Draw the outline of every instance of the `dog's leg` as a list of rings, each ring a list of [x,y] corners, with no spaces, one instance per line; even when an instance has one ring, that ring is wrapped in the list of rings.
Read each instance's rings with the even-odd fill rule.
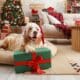
[[[19,51],[25,51],[25,45],[21,45],[21,48],[20,46]]]
[[[28,52],[35,52],[35,48],[32,47],[28,45],[26,46],[25,47],[25,51]]]

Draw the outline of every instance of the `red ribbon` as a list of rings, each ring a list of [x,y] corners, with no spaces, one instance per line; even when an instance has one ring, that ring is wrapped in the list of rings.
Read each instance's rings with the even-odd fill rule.
[[[42,70],[41,69],[39,65],[40,64],[42,64],[50,62],[50,59],[48,59],[44,60],[42,56],[37,56],[35,52],[33,53],[32,54],[32,61],[24,61],[20,62],[22,61],[18,62],[15,62],[15,65],[18,66],[23,66],[21,65],[26,66],[28,66],[32,68],[33,69],[33,73],[41,74],[46,73]]]
[[[41,31],[42,35],[41,39],[42,37],[42,42],[44,45],[44,33],[42,27],[40,26]]]

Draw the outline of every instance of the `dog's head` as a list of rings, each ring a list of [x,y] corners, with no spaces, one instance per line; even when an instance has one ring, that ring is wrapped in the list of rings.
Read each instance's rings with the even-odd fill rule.
[[[42,35],[40,27],[35,23],[28,23],[25,27],[23,33],[25,39],[28,40],[26,39],[30,40],[29,39],[34,41],[39,38],[41,38]]]

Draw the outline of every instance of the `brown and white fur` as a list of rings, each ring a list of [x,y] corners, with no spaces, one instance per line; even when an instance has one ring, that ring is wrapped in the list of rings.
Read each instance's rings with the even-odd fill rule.
[[[39,48],[43,46],[41,36],[42,36],[40,28],[37,24],[33,23],[28,23],[24,28],[21,34],[11,34],[3,39],[0,45],[0,48],[2,48],[13,51],[19,50],[23,51],[23,50],[27,52],[30,52],[35,51],[35,48]]]

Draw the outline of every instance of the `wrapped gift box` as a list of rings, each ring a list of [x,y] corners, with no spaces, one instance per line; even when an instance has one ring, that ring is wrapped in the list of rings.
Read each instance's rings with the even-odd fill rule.
[[[36,52],[32,53],[27,53],[19,51],[16,51],[14,55],[14,59],[15,69],[16,73],[19,73],[30,72],[28,71],[32,72],[33,70],[33,73],[35,69],[35,73],[37,69],[41,70],[39,69],[43,70],[46,69],[51,68],[51,51],[47,48],[38,48],[37,47]]]

